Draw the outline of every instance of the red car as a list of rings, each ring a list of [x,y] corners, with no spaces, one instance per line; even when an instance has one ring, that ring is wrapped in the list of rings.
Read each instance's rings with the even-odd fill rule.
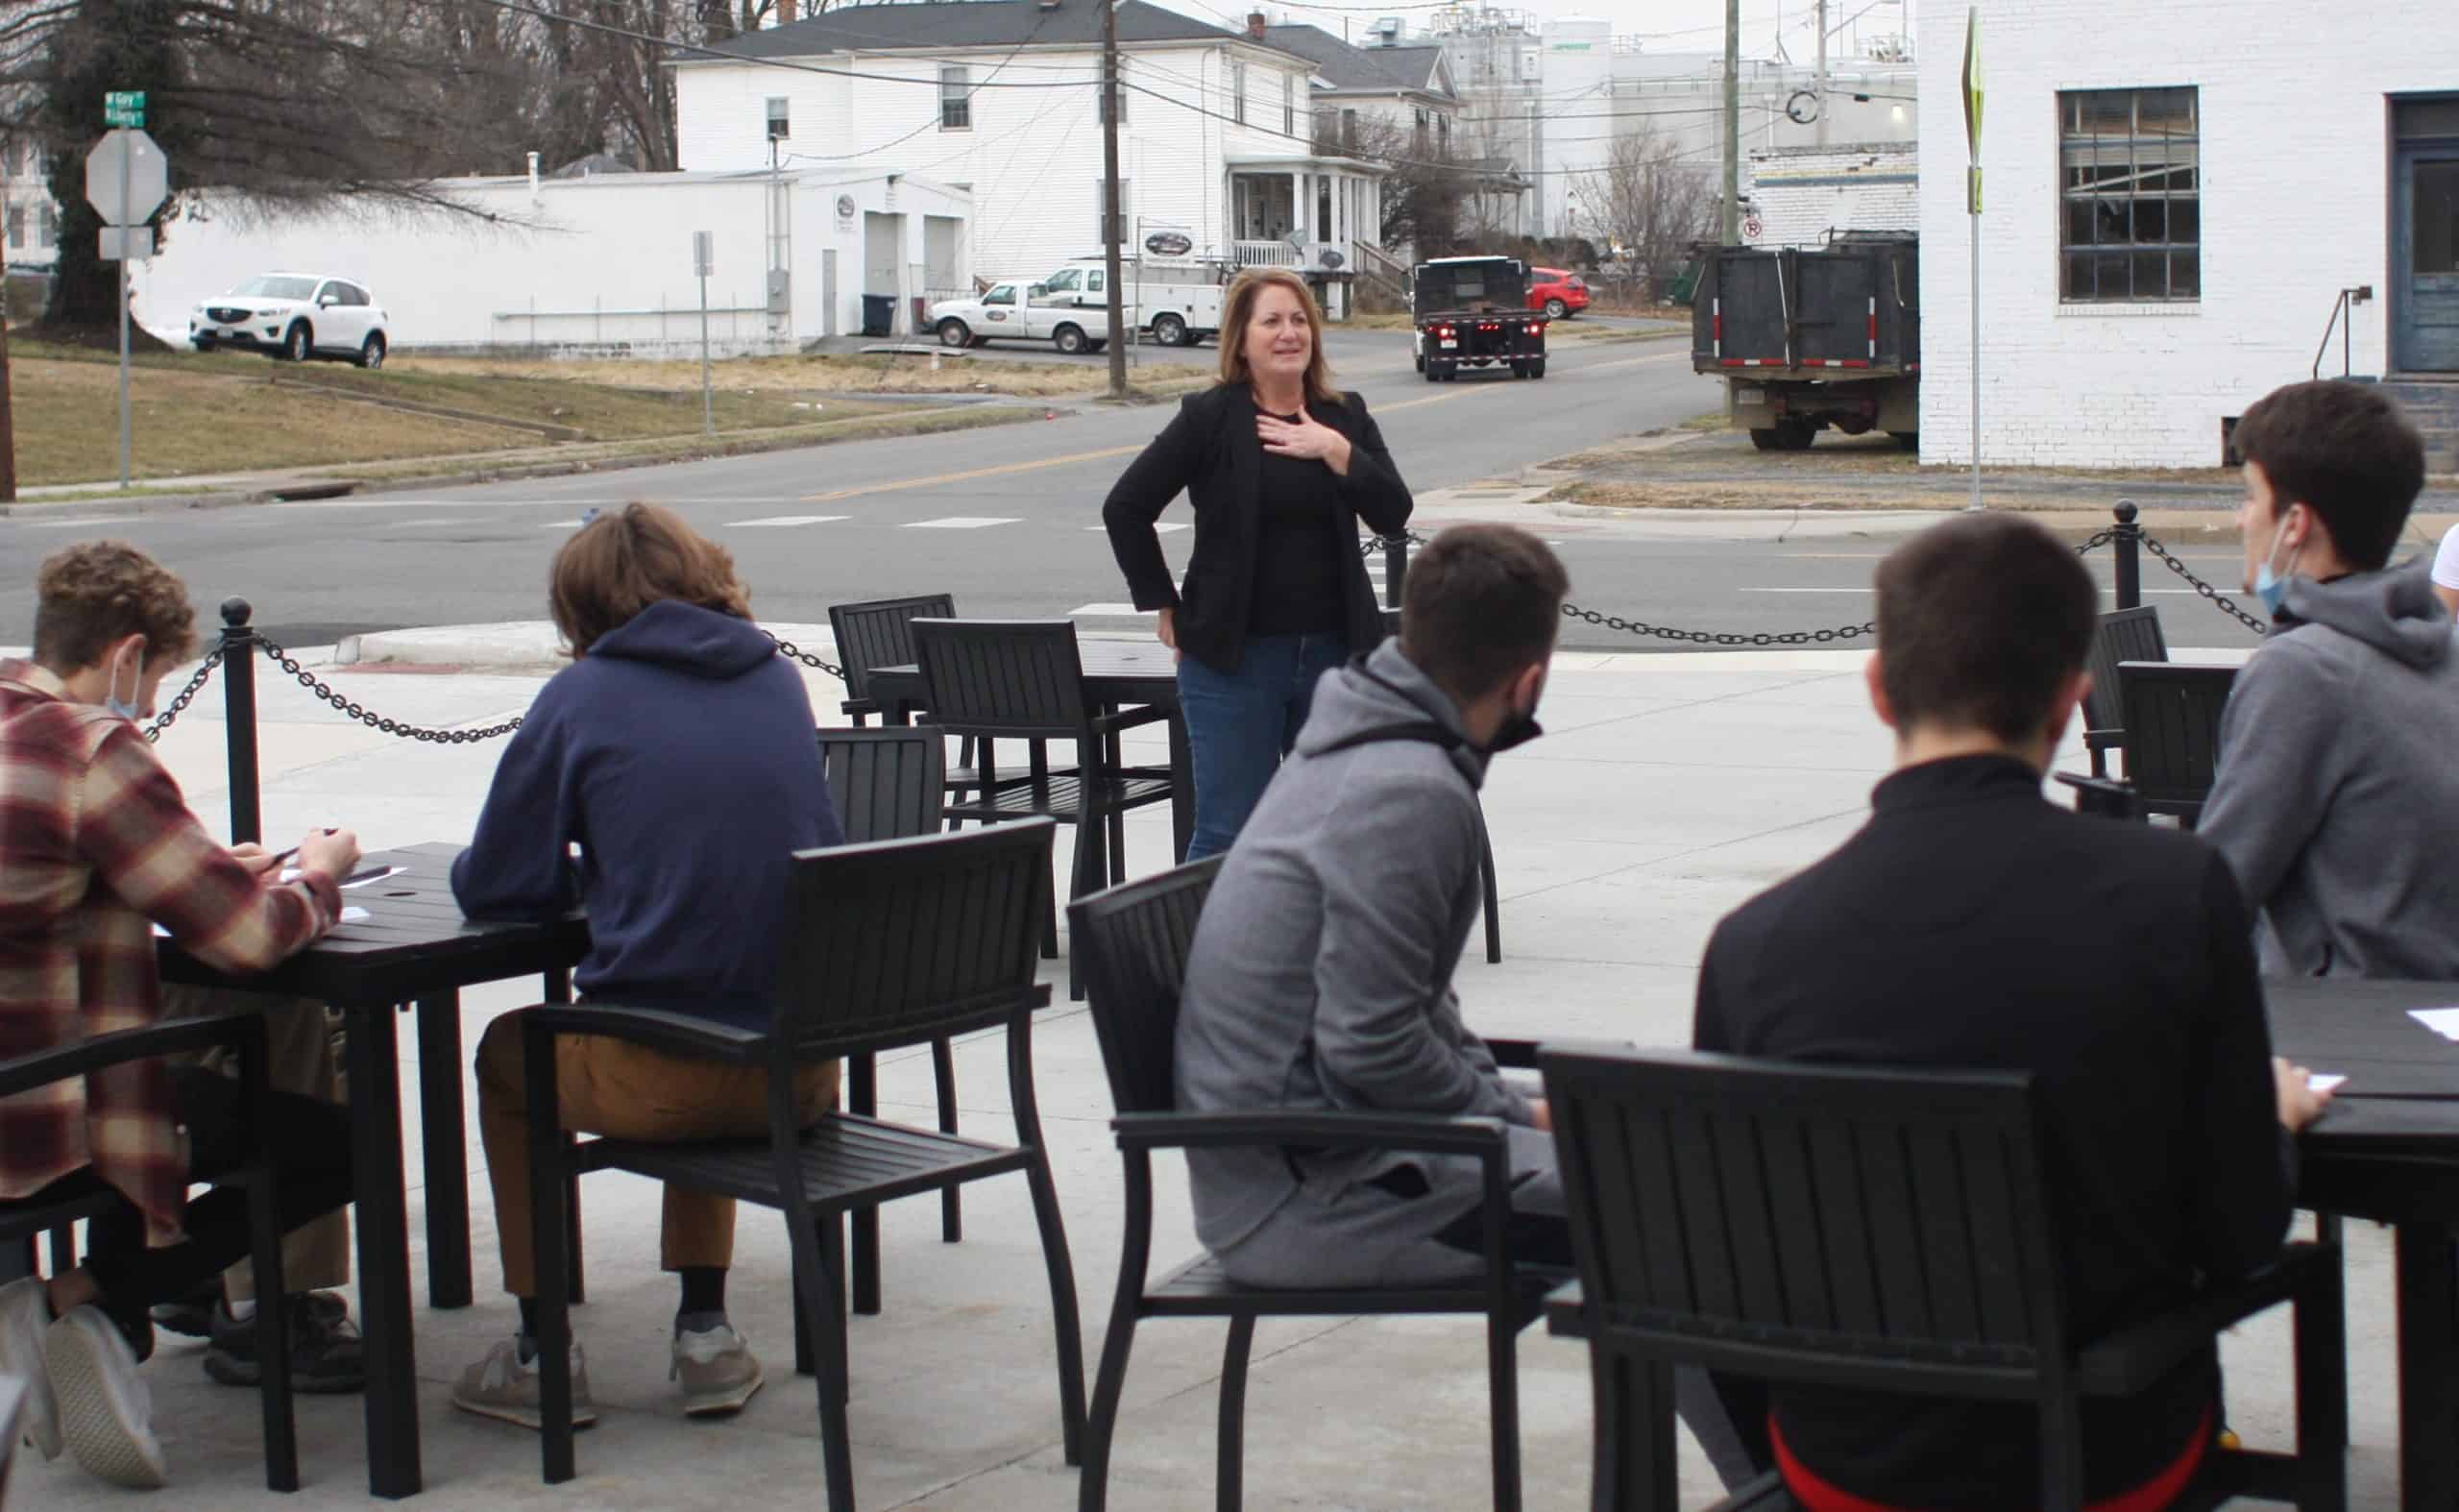
[[[1549,319],[1560,320],[1569,318],[1587,308],[1590,303],[1588,287],[1581,278],[1566,270],[1531,266],[1527,300],[1527,308],[1542,309]]]

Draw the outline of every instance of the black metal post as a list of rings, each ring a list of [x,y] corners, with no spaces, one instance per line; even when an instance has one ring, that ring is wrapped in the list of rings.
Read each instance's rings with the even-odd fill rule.
[[[2113,532],[2115,605],[2120,610],[2139,607],[2141,602],[2139,547],[2143,532],[2137,523],[2138,509],[2132,501],[2122,500],[2115,506],[2114,513],[2117,523]]]
[[[1382,538],[1386,600],[1386,607],[1396,609],[1401,606],[1401,597],[1405,574],[1408,545],[1406,534],[1386,536]]]
[[[251,622],[252,607],[245,598],[231,597],[221,604],[223,663],[222,673],[225,697],[231,842],[254,842],[261,840],[256,694],[254,679],[256,635]]]

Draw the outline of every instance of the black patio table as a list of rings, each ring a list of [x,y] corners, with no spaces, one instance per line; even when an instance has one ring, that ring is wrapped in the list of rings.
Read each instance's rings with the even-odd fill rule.
[[[1191,756],[1179,705],[1176,652],[1155,641],[1082,641],[1079,649],[1088,701],[1105,709],[1160,705],[1172,711],[1168,721],[1175,860],[1182,860],[1193,833],[1194,791]],[[869,695],[880,707],[887,723],[906,724],[915,710],[928,708],[927,695],[919,667],[910,664],[873,669],[869,675]]]
[[[2348,1076],[2329,1110],[2302,1137],[2299,1204],[2322,1213],[2388,1223],[2394,1227],[2399,1416],[2401,1506],[2409,1512],[2447,1512],[2459,1503],[2459,1045],[2410,1018],[2409,1010],[2459,1006],[2459,984],[2301,979],[2266,983],[2276,1051],[2318,1072]]]
[[[548,924],[468,921],[452,897],[448,871],[460,844],[427,843],[368,855],[362,866],[402,865],[402,874],[343,892],[345,906],[366,909],[369,919],[339,925],[317,944],[268,972],[242,977],[219,973],[163,939],[158,955],[164,981],[318,998],[344,1013],[355,1189],[357,1262],[366,1356],[369,1483],[376,1497],[405,1498],[422,1490],[412,1323],[396,1014],[406,1003],[417,1006],[431,1300],[439,1307],[468,1305],[471,1280],[458,988],[538,973],[548,1001],[569,1001],[569,970],[587,952],[588,929],[577,915]]]

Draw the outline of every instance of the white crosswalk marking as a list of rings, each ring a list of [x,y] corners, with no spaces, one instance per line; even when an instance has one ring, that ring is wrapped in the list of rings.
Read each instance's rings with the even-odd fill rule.
[[[543,529],[556,529],[574,530],[579,528],[585,522],[579,519],[566,520],[543,523],[537,527]]]
[[[1068,612],[1070,618],[1149,618],[1157,612],[1137,610],[1132,603],[1104,602],[1082,605]]]
[[[852,517],[839,515],[790,515],[726,523],[729,528],[791,527],[842,521]]]
[[[1185,530],[1192,527],[1186,523],[1181,522],[1157,523],[1153,527],[1157,534],[1166,534]],[[1108,527],[1103,524],[1084,527],[1088,533],[1106,533]]]
[[[1020,523],[1019,519],[1011,517],[947,517],[938,519],[908,523],[904,528],[973,529]]]

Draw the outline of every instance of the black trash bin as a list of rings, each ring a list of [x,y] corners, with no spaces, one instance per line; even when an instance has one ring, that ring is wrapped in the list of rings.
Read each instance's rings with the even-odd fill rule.
[[[885,337],[891,333],[894,312],[894,296],[882,294],[864,294],[863,298],[864,318],[862,334],[867,337]]]

